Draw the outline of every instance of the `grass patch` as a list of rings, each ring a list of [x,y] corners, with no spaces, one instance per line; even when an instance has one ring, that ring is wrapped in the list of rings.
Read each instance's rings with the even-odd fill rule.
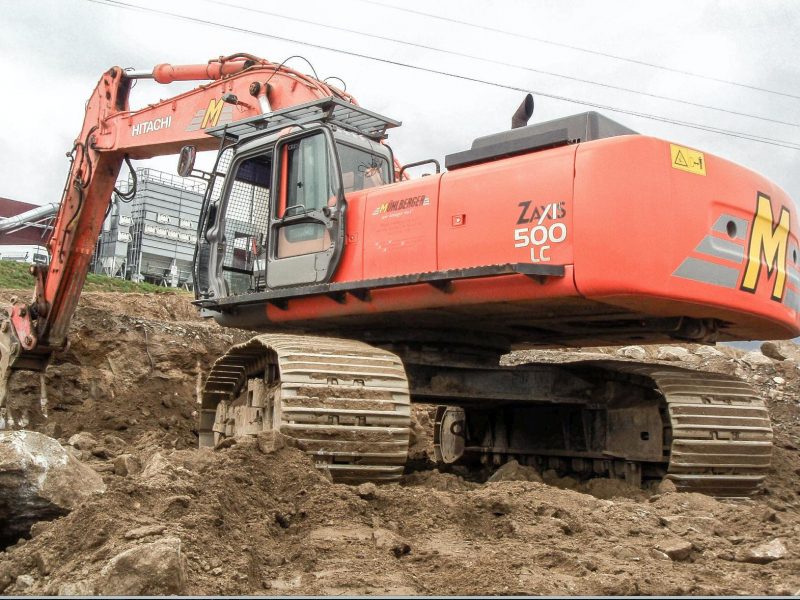
[[[189,295],[185,290],[163,287],[147,283],[140,283],[94,274],[89,274],[83,287],[83,291],[116,292],[139,293],[173,294],[177,293]],[[6,260],[0,260],[0,288],[9,289],[32,289],[34,285],[34,279],[29,272],[30,264]]]

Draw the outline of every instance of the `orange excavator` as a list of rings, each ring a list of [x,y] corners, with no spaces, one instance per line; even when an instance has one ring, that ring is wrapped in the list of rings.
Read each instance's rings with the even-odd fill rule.
[[[476,139],[469,149],[446,156],[444,173],[435,159],[401,166],[386,143],[387,131],[401,123],[363,108],[347,93],[286,67],[244,53],[192,66],[159,65],[147,73],[110,68],[91,94],[49,246],[50,265],[32,267],[37,285],[32,300],[15,302],[0,325],[0,366],[6,379],[12,369],[44,370],[52,353],[62,349],[122,162],[180,152],[179,174],[204,177],[208,184],[197,229],[194,271],[195,305],[219,324],[268,332],[233,348],[213,365],[203,388],[198,430],[200,446],[212,446],[229,437],[276,429],[291,437],[339,482],[393,481],[402,475],[409,448],[410,402],[437,404],[434,440],[437,461],[497,465],[511,459],[564,473],[621,477],[636,485],[672,478],[679,489],[738,496],[756,492],[771,463],[772,431],[765,403],[747,383],[729,376],[643,362],[579,359],[508,366],[499,359],[514,349],[789,338],[800,334],[800,274],[796,218],[790,198],[771,181],[707,152],[639,134],[594,112],[527,126],[534,100],[528,96],[513,117],[511,129]],[[164,85],[177,80],[206,80],[196,89],[132,112],[127,101],[132,82],[146,77]],[[210,174],[193,168],[197,149],[219,151]],[[406,169],[427,162],[437,173],[412,179]]]

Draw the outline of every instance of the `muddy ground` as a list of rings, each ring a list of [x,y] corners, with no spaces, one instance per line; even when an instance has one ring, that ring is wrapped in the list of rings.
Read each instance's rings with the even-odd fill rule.
[[[185,296],[85,293],[72,327],[71,346],[49,369],[47,417],[29,408],[38,396],[38,378],[21,376],[13,382],[10,409],[17,423],[59,439],[64,446],[74,434],[85,432],[73,454],[102,475],[108,490],[60,519],[35,525],[30,535],[0,552],[0,591],[5,594],[112,593],[267,594],[791,594],[800,593],[800,378],[797,347],[780,345],[785,361],[726,348],[717,353],[697,346],[643,348],[648,357],[686,366],[736,373],[754,383],[768,399],[777,437],[772,469],[763,493],[751,499],[720,501],[698,494],[680,494],[665,487],[641,492],[609,480],[576,481],[545,472],[544,480],[522,468],[505,480],[486,483],[429,468],[407,474],[401,484],[351,486],[332,484],[300,451],[271,436],[248,439],[219,450],[196,450],[196,399],[201,376],[226,348],[250,337],[248,332],[225,330],[197,317]],[[413,448],[416,465],[424,464],[430,451],[431,407],[417,406]],[[506,357],[509,362],[559,359],[559,352],[527,352]],[[590,349],[613,354],[619,349]]]

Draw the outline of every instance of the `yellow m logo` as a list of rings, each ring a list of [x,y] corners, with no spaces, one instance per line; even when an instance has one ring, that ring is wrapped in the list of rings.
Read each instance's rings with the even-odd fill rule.
[[[744,275],[740,289],[754,293],[758,284],[762,264],[761,257],[763,256],[768,275],[772,277],[773,271],[777,270],[772,292],[772,299],[778,301],[783,298],[786,280],[786,268],[788,245],[788,238],[790,230],[790,214],[788,209],[782,206],[778,223],[774,224],[773,212],[770,198],[759,191],[757,198],[757,204],[756,211],[751,229]]]
[[[222,99],[216,99],[212,98],[209,103],[202,121],[201,129],[203,129],[216,126],[220,117],[224,103]]]

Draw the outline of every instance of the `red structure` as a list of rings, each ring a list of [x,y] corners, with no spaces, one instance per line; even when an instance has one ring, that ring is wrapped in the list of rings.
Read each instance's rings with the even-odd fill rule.
[[[39,227],[25,227],[19,230],[5,233],[0,233],[0,244],[9,245],[17,245],[44,244],[50,236],[50,229],[43,235],[43,229]],[[13,200],[6,198],[0,197],[0,218],[6,218],[18,215],[33,209],[38,208],[38,205]]]

